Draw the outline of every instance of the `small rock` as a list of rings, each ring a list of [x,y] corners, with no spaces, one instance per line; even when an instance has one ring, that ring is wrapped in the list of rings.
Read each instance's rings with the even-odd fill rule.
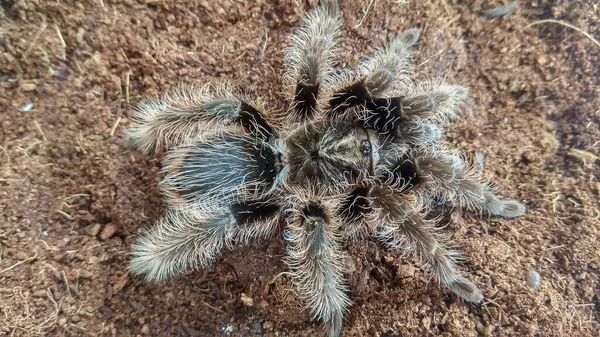
[[[228,325],[227,327],[224,327],[221,329],[222,335],[228,336],[232,334],[234,329],[232,325]]]
[[[268,330],[272,330],[274,325],[273,324],[271,321],[264,321],[262,325],[263,329]]]
[[[81,317],[78,315],[73,315],[71,318],[71,322],[76,323],[80,322],[81,321]]]
[[[53,70],[53,76],[57,78],[62,80],[67,79],[67,78],[69,75],[68,71],[57,69],[58,70]]]
[[[262,324],[259,322],[255,322],[253,325],[253,327],[257,334],[262,335],[264,334],[264,330]]]
[[[251,307],[254,305],[253,298],[252,298],[248,296],[244,293],[241,294],[241,299],[242,303],[246,306]]]
[[[30,111],[33,107],[33,104],[29,102],[27,103],[22,107],[17,110],[20,112],[26,112]]]
[[[21,85],[21,89],[26,92],[30,92],[35,90],[37,87],[37,85],[35,83],[31,82],[26,82]]]
[[[545,65],[548,61],[545,55],[539,55],[537,59],[537,63],[541,66]]]
[[[144,311],[144,306],[132,299],[129,302],[129,303],[135,311],[139,312],[140,313]]]
[[[581,273],[577,276],[577,280],[585,280],[587,277],[587,272],[583,272]]]
[[[398,266],[397,265],[396,273],[396,277],[399,278],[409,278],[414,277],[416,271],[414,267],[411,265],[407,264],[403,264]]]
[[[109,239],[117,232],[117,228],[115,224],[110,223],[105,226],[100,235],[100,239],[103,241],[105,241]]]
[[[200,6],[204,8],[210,12],[212,12],[214,10],[212,5],[209,1],[205,0],[203,0],[199,2]]]
[[[394,262],[395,258],[393,256],[389,255],[386,254],[383,258],[384,260],[384,262],[391,264]]]
[[[485,156],[484,153],[480,152],[476,152],[475,155],[476,162],[480,169],[483,169],[484,167]]]
[[[527,276],[527,283],[533,290],[537,292],[539,290],[541,278],[539,274],[535,271],[530,271]]]
[[[145,323],[142,327],[141,332],[143,334],[148,334],[149,332],[149,326],[146,324]]]
[[[87,226],[84,230],[84,232],[86,235],[94,237],[97,236],[100,231],[102,227],[102,225],[98,223],[96,223],[89,226]]]

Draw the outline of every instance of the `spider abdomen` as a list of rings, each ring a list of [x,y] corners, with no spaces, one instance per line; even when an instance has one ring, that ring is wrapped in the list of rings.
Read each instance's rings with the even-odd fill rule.
[[[207,202],[213,206],[224,205],[236,200],[255,199],[273,188],[280,169],[277,153],[270,145],[255,138],[246,136],[229,135],[222,137],[218,137],[205,142],[193,142],[174,149],[165,159],[164,170],[167,174],[160,186],[170,202],[177,204],[193,204],[200,201]]]

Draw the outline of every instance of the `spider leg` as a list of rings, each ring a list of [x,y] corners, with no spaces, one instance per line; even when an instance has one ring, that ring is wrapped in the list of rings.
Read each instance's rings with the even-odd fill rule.
[[[432,153],[422,153],[415,155],[414,160],[417,176],[426,183],[428,192],[433,195],[441,197],[445,201],[457,200],[460,206],[464,208],[469,208],[508,218],[518,217],[524,214],[526,210],[525,206],[518,202],[513,200],[504,200],[499,197],[491,186],[480,182],[474,168],[466,165],[463,159],[459,157],[442,153],[430,152]]]
[[[341,229],[336,217],[328,212],[327,208],[321,203],[297,201],[288,220],[288,239],[290,243],[287,249],[286,261],[292,272],[294,282],[299,288],[301,297],[305,300],[312,316],[322,321],[330,337],[339,336],[343,325],[343,318],[351,303],[347,293],[349,291],[347,282],[342,274],[348,270],[346,263],[347,256],[342,249],[340,233]]]
[[[440,236],[434,229],[433,222],[424,220],[421,214],[416,213],[410,209],[409,202],[397,194],[386,192],[382,189],[375,189],[375,203],[382,211],[383,224],[375,228],[375,235],[383,245],[390,249],[403,249],[407,252],[415,253],[423,259],[432,264],[434,274],[439,282],[451,290],[461,298],[470,302],[481,302],[483,296],[480,290],[470,281],[459,274],[455,269],[454,264],[459,256],[457,252],[447,249],[440,241]]]
[[[349,72],[338,79],[338,86],[329,102],[330,112],[333,116],[353,120],[363,127],[374,129],[385,135],[402,140],[415,146],[426,146],[439,138],[440,130],[435,124],[444,124],[456,118],[456,109],[465,102],[468,93],[467,89],[461,86],[429,82],[415,83],[409,78],[413,70],[412,59],[412,47],[417,43],[419,36],[419,29],[413,28],[402,33],[388,45],[375,51],[373,55],[361,64],[357,71]]]
[[[459,85],[455,85],[425,81],[413,86],[408,87],[399,99],[401,101],[402,113],[403,118],[408,121],[429,122],[433,122],[437,124],[447,124],[457,118],[457,110],[466,102],[468,95],[468,89]]]
[[[441,137],[442,130],[437,126],[431,123],[416,121],[408,121],[399,125],[398,126],[396,132],[396,139],[400,140],[400,141],[418,148],[424,148],[429,146],[438,141]]]
[[[148,231],[139,238],[133,249],[130,269],[133,274],[145,276],[148,281],[163,281],[167,276],[205,267],[211,263],[224,246],[231,246],[233,242],[241,241],[246,242],[251,238],[272,233],[276,226],[280,207],[277,201],[278,196],[274,193],[281,170],[279,166],[277,153],[268,143],[250,135],[227,134],[207,139],[192,139],[170,150],[165,158],[163,168],[166,175],[161,184],[162,191],[169,206],[164,216]]]
[[[372,205],[373,203],[370,197],[371,188],[367,186],[356,186],[342,199],[339,210],[339,216],[344,224],[343,229],[343,234],[344,238],[354,240],[367,238],[371,229],[371,224],[370,220],[373,220],[373,212]]]
[[[140,236],[133,246],[129,266],[131,274],[143,276],[147,281],[154,282],[164,281],[168,277],[200,269],[209,266],[224,247],[230,247],[236,242],[248,243],[251,238],[271,236],[277,227],[279,207],[276,203],[265,201],[251,201],[243,203],[234,204],[227,208],[208,215],[190,209],[174,208],[168,208],[166,212],[151,229]]]
[[[414,145],[420,146],[431,143],[439,138],[440,130],[435,124],[446,124],[456,118],[456,111],[466,100],[468,93],[467,89],[461,86],[453,85],[444,85],[434,86],[420,84],[414,87],[406,88],[400,96],[388,97],[378,97],[367,95],[365,99],[357,103],[361,104],[358,109],[351,110],[354,115],[346,116],[346,118],[355,118],[358,124],[366,128],[376,129],[379,133],[389,136],[393,139],[402,140]],[[332,106],[332,110],[334,114],[338,111],[344,111],[343,104],[348,104],[347,102],[336,107]]]
[[[337,116],[341,115],[351,108],[368,104],[376,106],[385,105],[385,100],[374,102],[378,97],[384,97],[396,88],[409,86],[411,82],[409,76],[412,71],[412,46],[417,43],[419,36],[419,30],[415,28],[405,31],[385,46],[376,50],[371,56],[360,64],[357,70],[342,74],[338,79],[338,87],[329,102],[332,113]]]
[[[244,133],[249,133],[260,139],[268,139],[274,136],[275,130],[271,122],[267,120],[265,109],[260,101],[252,101],[248,99],[236,97],[226,85],[216,89],[210,85],[186,85],[176,89],[159,100],[143,102],[137,106],[132,117],[133,123],[128,132],[127,140],[130,145],[145,153],[159,152],[170,148],[189,138],[198,137],[204,134],[209,135],[221,132],[234,130],[241,127]]]
[[[287,69],[283,76],[284,85],[288,88],[291,104],[288,119],[292,121],[299,121],[310,118],[316,113],[318,105],[318,99],[320,92],[327,90],[328,81],[334,72],[334,64],[336,49],[336,44],[339,38],[341,22],[337,0],[323,0],[320,5],[308,13],[304,20],[304,25],[293,33],[288,46],[285,51],[284,62]]]

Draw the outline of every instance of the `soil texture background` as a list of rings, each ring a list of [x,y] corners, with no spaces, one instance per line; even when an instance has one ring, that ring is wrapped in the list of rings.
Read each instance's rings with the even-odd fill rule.
[[[131,244],[163,211],[157,184],[160,180],[160,159],[142,155],[123,146],[123,131],[128,127],[131,108],[139,99],[154,98],[179,82],[218,82],[228,80],[265,99],[272,107],[284,107],[281,91],[282,52],[288,35],[317,0],[199,1],[177,0],[4,0],[0,2],[0,336],[307,336],[321,333],[297,296],[282,260],[285,243],[281,236],[225,251],[213,267],[156,286],[127,275],[126,264]],[[600,46],[591,38],[600,39],[600,6],[593,1],[523,1],[515,11],[498,18],[485,17],[484,10],[510,3],[498,1],[341,0],[345,22],[340,65],[355,66],[359,59],[406,28],[419,27],[422,33],[415,57],[419,75],[465,85],[472,93],[463,118],[446,129],[446,139],[480,164],[485,178],[496,183],[504,197],[519,200],[528,207],[528,214],[512,221],[452,210],[446,229],[468,261],[458,266],[486,295],[483,305],[467,305],[429,278],[429,268],[369,241],[348,245],[356,269],[349,277],[353,306],[347,316],[343,336],[596,336],[600,335],[600,210],[598,205],[600,185]],[[531,271],[540,275],[537,292],[528,277]],[[538,22],[548,18],[568,23],[582,31],[553,22]]]

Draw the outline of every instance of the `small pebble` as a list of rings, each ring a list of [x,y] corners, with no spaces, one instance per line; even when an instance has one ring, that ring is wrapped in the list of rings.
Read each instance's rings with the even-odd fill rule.
[[[533,290],[537,292],[539,290],[541,277],[540,276],[536,271],[530,271],[527,276],[527,283]]]
[[[21,88],[23,91],[28,92],[34,91],[37,87],[36,83],[28,82],[27,83],[23,83],[21,86]]]
[[[98,223],[85,227],[84,232],[86,235],[94,237],[97,236],[100,231],[102,227],[102,225]]]
[[[585,280],[587,277],[587,272],[583,272],[581,273],[577,276],[577,280]]]
[[[268,330],[272,330],[273,328],[273,323],[270,321],[266,321],[262,324],[263,328],[263,329]]]
[[[253,298],[252,298],[248,296],[244,293],[241,294],[241,299],[242,303],[246,306],[251,307],[254,305]]]
[[[257,334],[262,335],[264,334],[264,330],[262,324],[259,322],[255,322],[253,325],[253,327]]]
[[[407,278],[414,277],[416,270],[412,265],[408,264],[402,264],[398,266],[397,265],[396,273],[396,277],[401,279],[402,278]]]
[[[233,326],[231,325],[226,326],[228,327],[223,327],[222,330],[222,334],[228,336],[232,334],[233,332]]]
[[[513,1],[513,2],[505,6],[500,6],[496,7],[486,10],[483,12],[484,16],[491,18],[495,18],[504,16],[516,10],[519,6],[519,1]]]
[[[57,78],[62,80],[67,79],[67,78],[69,74],[67,71],[63,70],[56,69],[58,70],[53,70],[53,76]]]
[[[480,152],[476,152],[475,155],[475,159],[477,164],[480,169],[483,169],[484,167],[484,161],[485,157],[484,153]]]
[[[115,224],[110,223],[106,225],[102,231],[99,238],[103,241],[105,241],[111,238],[117,232],[117,228]]]
[[[33,104],[32,103],[28,103],[26,104],[22,107],[17,110],[20,112],[26,112],[30,111],[33,107]]]

